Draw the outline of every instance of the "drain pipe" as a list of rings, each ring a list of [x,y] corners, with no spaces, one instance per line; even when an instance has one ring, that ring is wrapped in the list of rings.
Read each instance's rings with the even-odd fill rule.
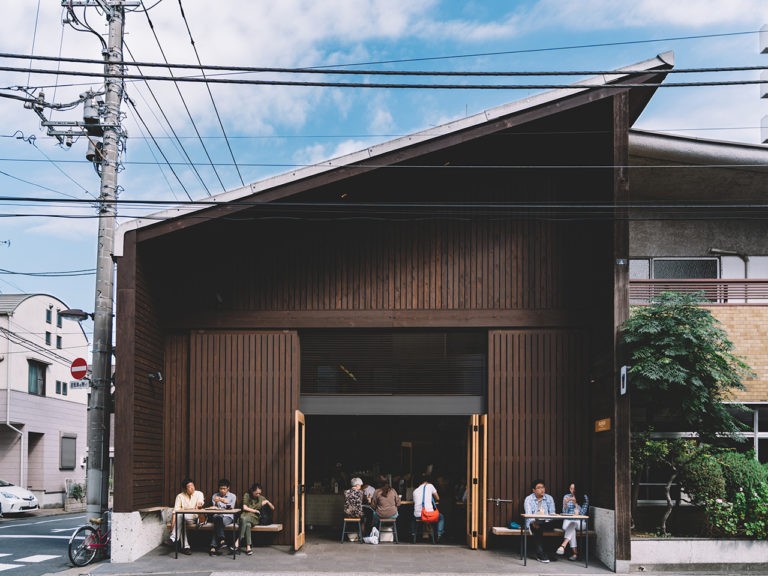
[[[19,487],[26,487],[23,480],[24,468],[24,451],[23,432],[11,424],[10,417],[11,395],[10,360],[11,356],[10,351],[10,338],[6,339],[7,344],[5,356],[0,357],[0,363],[5,362],[6,368],[6,411],[5,426],[18,434],[20,443],[20,450],[19,455],[20,459],[19,466]]]

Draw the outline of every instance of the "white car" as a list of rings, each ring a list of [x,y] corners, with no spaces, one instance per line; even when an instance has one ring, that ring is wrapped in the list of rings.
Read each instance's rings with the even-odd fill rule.
[[[0,479],[0,514],[16,513],[39,509],[39,505],[37,497],[28,490],[12,484]]]

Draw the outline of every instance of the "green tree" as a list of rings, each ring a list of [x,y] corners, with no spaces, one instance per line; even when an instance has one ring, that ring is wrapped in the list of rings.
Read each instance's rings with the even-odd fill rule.
[[[655,456],[657,462],[669,467],[670,479],[666,484],[667,509],[662,520],[662,531],[666,533],[666,523],[672,508],[671,485],[685,467],[702,452],[683,443],[663,445],[664,441],[655,441],[649,445],[650,433],[659,420],[675,421],[677,431],[697,433],[697,439],[694,443],[703,441],[716,442],[719,436],[736,432],[745,428],[722,404],[734,390],[743,389],[743,380],[752,375],[749,366],[733,353],[733,344],[709,310],[702,307],[703,295],[664,292],[647,306],[635,306],[623,327],[623,340],[627,347],[633,411],[633,455]],[[632,470],[635,487],[639,484],[644,464],[636,462]],[[640,415],[636,414],[637,409],[645,411]],[[637,506],[633,497],[632,508]]]
[[[636,421],[641,431],[653,427],[655,417],[661,415],[676,419],[680,431],[695,432],[702,441],[713,441],[722,434],[740,431],[744,426],[728,412],[722,402],[735,390],[744,389],[743,380],[752,375],[749,366],[732,352],[733,344],[709,310],[699,305],[703,303],[702,295],[665,292],[652,301],[651,305],[634,307],[623,328],[623,338],[629,353],[632,402],[645,407],[646,417]]]

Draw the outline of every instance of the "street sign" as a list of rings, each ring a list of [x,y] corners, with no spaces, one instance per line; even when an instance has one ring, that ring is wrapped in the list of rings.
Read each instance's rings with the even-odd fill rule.
[[[87,361],[83,358],[77,358],[72,361],[71,368],[71,374],[73,378],[79,380],[85,377],[87,373]]]
[[[86,389],[90,387],[90,381],[88,380],[72,380],[69,385],[70,389]]]

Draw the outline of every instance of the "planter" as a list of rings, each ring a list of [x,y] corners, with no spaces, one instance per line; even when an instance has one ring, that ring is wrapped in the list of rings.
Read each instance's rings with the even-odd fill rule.
[[[759,564],[764,566],[768,557],[768,541],[764,540],[697,538],[643,538],[631,540],[631,563],[633,570],[654,570],[675,569],[694,570],[706,567],[720,571],[717,567],[729,567],[744,566],[746,571],[749,565]]]
[[[86,510],[86,502],[76,499],[67,497],[64,503],[64,510],[67,512],[81,512]]]

